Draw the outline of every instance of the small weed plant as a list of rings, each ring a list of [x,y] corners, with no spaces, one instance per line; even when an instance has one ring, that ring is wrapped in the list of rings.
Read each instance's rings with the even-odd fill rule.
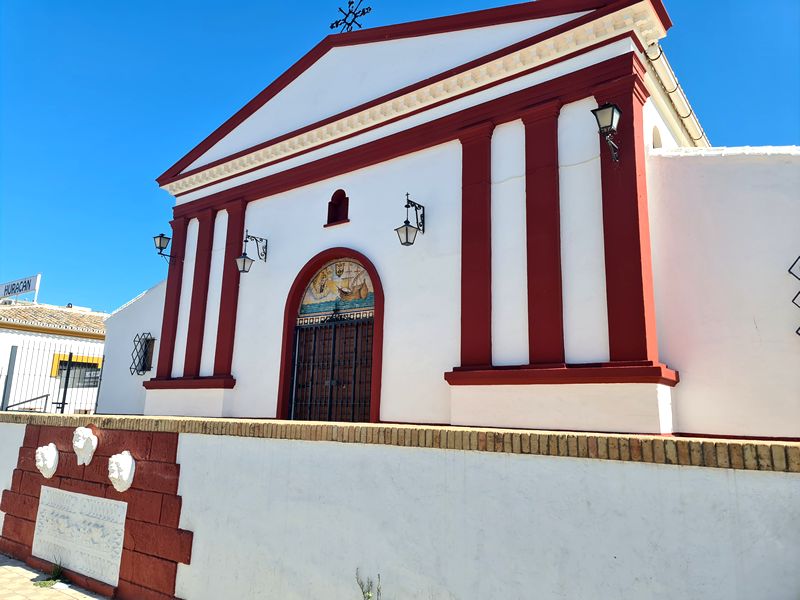
[[[361,577],[358,568],[356,571],[356,580],[362,594],[362,600],[381,600],[381,578],[379,573],[377,576],[377,583],[368,577],[365,582]]]
[[[34,586],[42,588],[50,588],[63,579],[63,567],[59,564],[54,564],[51,571],[50,577],[46,580],[35,582]]]

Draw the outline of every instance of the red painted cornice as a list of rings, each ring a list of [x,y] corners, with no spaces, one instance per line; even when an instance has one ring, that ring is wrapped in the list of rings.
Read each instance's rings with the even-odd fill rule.
[[[640,0],[540,0],[538,1],[438,18],[339,34],[329,35],[187,154],[156,179],[159,185],[163,186],[191,173],[209,168],[218,163],[252,151],[264,145],[260,144],[186,173],[181,173],[205,153],[296,79],[333,48],[463,30],[586,11],[597,12],[533,37],[547,37],[581,21],[610,13],[635,3]],[[393,96],[450,73],[493,58],[501,53],[512,51],[516,45],[530,43],[532,38],[495,52],[393,93],[388,96]],[[671,22],[661,0],[650,0],[665,29],[671,28]],[[303,130],[298,130],[287,135],[295,135]],[[268,142],[273,143],[286,135]],[[342,113],[338,118],[348,113]]]
[[[649,383],[675,386],[679,381],[679,373],[659,363],[619,363],[613,362],[594,365],[552,365],[513,367],[497,367],[482,369],[456,369],[445,374],[445,380],[451,385],[514,385],[537,384],[594,384],[617,383]]]
[[[162,379],[156,378],[143,382],[143,386],[149,390],[178,389],[231,389],[235,386],[236,380],[232,377],[196,377],[164,378]]]

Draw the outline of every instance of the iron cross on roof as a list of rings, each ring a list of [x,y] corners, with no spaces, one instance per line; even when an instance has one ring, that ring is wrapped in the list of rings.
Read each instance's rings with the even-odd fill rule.
[[[348,0],[347,12],[341,8],[337,9],[344,17],[331,23],[330,28],[335,29],[340,28],[340,33],[352,31],[354,25],[362,29],[362,25],[356,20],[370,13],[372,9],[371,7],[360,8],[363,0],[358,0],[357,4],[352,0]]]

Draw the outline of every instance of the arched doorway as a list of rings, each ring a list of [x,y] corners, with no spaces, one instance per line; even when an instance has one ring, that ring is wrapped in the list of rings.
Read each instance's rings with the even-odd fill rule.
[[[324,252],[313,259],[303,268],[292,286],[286,305],[278,418],[298,420],[359,422],[378,422],[382,346],[383,294],[375,269],[367,259],[355,251],[341,248]]]

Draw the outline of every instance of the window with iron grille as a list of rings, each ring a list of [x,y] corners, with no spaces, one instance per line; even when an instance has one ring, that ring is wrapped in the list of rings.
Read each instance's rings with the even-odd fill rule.
[[[95,362],[83,362],[74,360],[70,363],[66,360],[61,360],[58,366],[58,376],[64,383],[66,380],[66,373],[69,364],[69,388],[100,388],[101,368],[99,364]]]
[[[131,375],[143,375],[152,370],[153,357],[155,340],[149,332],[137,334],[134,339],[134,345],[132,353],[132,362],[130,368]]]

